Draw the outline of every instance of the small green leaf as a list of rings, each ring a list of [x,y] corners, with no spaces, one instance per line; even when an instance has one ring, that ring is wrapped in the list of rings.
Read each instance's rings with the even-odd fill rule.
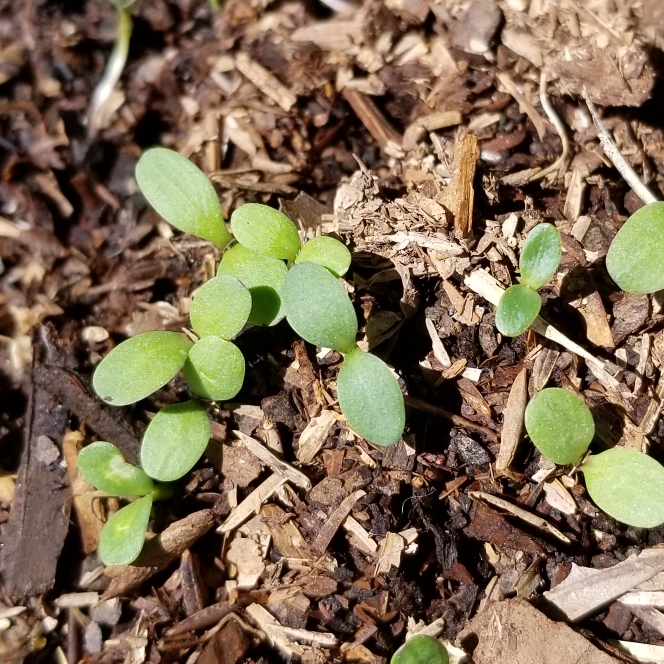
[[[83,448],[78,455],[78,468],[83,477],[97,489],[118,496],[142,496],[152,493],[155,489],[154,484],[148,475],[141,469],[127,462],[118,448],[109,442],[97,441]]]
[[[152,505],[152,497],[148,495],[120,509],[112,515],[103,528],[98,549],[98,554],[102,562],[107,566],[116,565],[126,565],[132,563],[139,555],[143,547]]]
[[[275,325],[282,320],[285,314],[282,309],[281,296],[281,290],[288,271],[284,261],[252,251],[239,244],[235,244],[224,253],[217,274],[234,276],[249,290],[252,298],[252,306],[248,321],[253,324],[270,326]]]
[[[137,163],[135,174],[139,188],[152,207],[170,224],[181,231],[195,235],[209,241],[222,248],[230,242],[231,236],[225,225],[219,201],[213,186],[203,172],[190,161],[175,151],[158,147],[145,151]]]
[[[129,339],[116,346],[98,365],[93,376],[93,388],[101,399],[114,406],[123,406],[134,403],[150,395],[170,381],[182,367],[193,342],[183,333],[164,331],[153,331],[144,333]]]
[[[240,390],[244,381],[245,365],[244,358],[240,350],[232,343],[217,337],[209,336],[201,339],[193,347],[184,366],[184,377],[192,391],[198,396],[210,400],[227,400],[235,396]]]
[[[376,356],[357,348],[345,356],[337,381],[337,391],[340,408],[353,430],[372,443],[385,446],[394,444],[400,439],[405,425],[405,411],[403,395],[395,377],[387,365]]]
[[[525,412],[525,427],[533,443],[546,458],[555,463],[563,465],[576,463],[586,451],[593,438],[595,429],[593,417],[583,400],[568,390],[557,388],[548,388],[539,392],[529,403]]]
[[[449,658],[446,648],[436,639],[427,635],[414,635],[395,652],[390,661],[390,664],[448,664]]]
[[[295,261],[296,263],[305,262],[316,263],[330,270],[335,276],[340,277],[344,275],[350,266],[351,260],[351,255],[347,247],[337,240],[327,236],[321,236],[312,239],[306,242],[298,254]]]
[[[497,328],[504,336],[516,337],[523,333],[535,320],[541,308],[541,299],[538,293],[530,288],[518,284],[509,287],[502,295],[496,311],[495,322]]]
[[[248,320],[252,306],[252,297],[248,289],[235,277],[228,275],[221,275],[211,279],[201,286],[194,295],[191,307],[190,316],[192,328],[199,337],[214,335],[228,340],[236,336],[242,329]]]
[[[288,273],[282,290],[283,306],[290,325],[303,338],[314,345],[332,348],[345,354],[356,346],[356,338],[358,327],[356,314],[346,292],[336,277],[320,265],[305,262],[294,265]]]
[[[664,523],[664,467],[653,458],[636,450],[623,447],[615,447],[596,455],[591,455],[580,468],[584,474],[588,493],[597,506],[616,520],[625,524],[641,528],[654,528]]]
[[[231,216],[231,229],[238,242],[247,248],[258,253],[276,258],[293,261],[300,248],[300,241],[297,228],[287,216],[277,210],[266,205],[254,203],[247,203],[236,209]]]
[[[519,262],[522,284],[532,289],[537,290],[547,283],[555,273],[561,260],[562,252],[562,242],[560,234],[556,227],[547,223],[541,223],[534,227],[529,233],[522,247]]]
[[[664,202],[656,202],[645,206],[635,212],[618,231],[609,248],[606,259],[607,271],[616,284],[625,292],[641,294],[652,293],[664,289]]]
[[[141,464],[148,475],[155,479],[165,482],[177,480],[186,474],[197,462],[205,450],[210,438],[210,424],[205,405],[197,401],[190,401],[169,406],[157,413],[145,432],[141,447]]]

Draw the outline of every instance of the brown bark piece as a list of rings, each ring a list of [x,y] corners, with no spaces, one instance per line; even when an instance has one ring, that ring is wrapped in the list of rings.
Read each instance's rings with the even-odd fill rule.
[[[476,165],[480,155],[480,150],[477,138],[471,134],[467,134],[457,143],[452,167],[453,179],[445,195],[445,205],[452,211],[454,218],[454,229],[455,237],[459,240],[468,240],[472,238],[472,226],[474,203],[474,192],[473,183],[476,169]]]
[[[578,311],[584,319],[586,326],[586,335],[589,341],[597,346],[608,348],[614,348],[615,344],[608,321],[607,315],[600,295],[598,291],[595,291],[583,299],[583,302]]]
[[[54,395],[39,386],[34,378],[41,363],[35,359],[32,372],[33,378],[26,415],[25,442],[9,521],[2,534],[3,548],[1,562],[5,590],[9,596],[16,599],[43,594],[53,586],[57,562],[69,528],[70,490],[58,445],[65,433],[67,422],[67,414]]]
[[[616,344],[620,344],[626,337],[636,332],[646,323],[649,313],[649,299],[647,295],[627,293],[623,293],[621,298],[613,304],[613,310],[614,322],[611,329],[613,338]]]
[[[250,644],[248,637],[244,634],[243,630],[235,620],[230,620],[211,640],[206,646],[197,660],[199,664],[236,664],[243,660]]]
[[[566,624],[552,621],[522,598],[493,603],[473,619],[467,628],[459,634],[458,643],[463,647],[472,651],[473,661],[477,664],[495,664],[499,662],[509,662],[513,664],[604,664],[615,664],[619,661],[596,647]]]
[[[523,429],[525,410],[528,398],[527,383],[527,368],[524,367],[515,380],[510,391],[506,406],[503,412],[503,424],[501,434],[500,448],[496,463],[496,470],[509,476],[512,471],[508,470],[516,453]]]
[[[311,554],[307,543],[297,527],[290,518],[288,514],[277,505],[271,504],[267,504],[262,507],[260,511],[261,518],[266,522],[274,540],[274,545],[279,554],[284,558],[307,559],[311,558]]]

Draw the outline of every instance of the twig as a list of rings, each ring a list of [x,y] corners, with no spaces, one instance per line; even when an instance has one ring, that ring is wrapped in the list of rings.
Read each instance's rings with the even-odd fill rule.
[[[596,107],[589,97],[585,88],[583,95],[595,125],[601,146],[606,155],[625,180],[641,200],[646,204],[656,203],[658,199],[642,181],[620,152],[610,133],[602,121],[599,115]]]

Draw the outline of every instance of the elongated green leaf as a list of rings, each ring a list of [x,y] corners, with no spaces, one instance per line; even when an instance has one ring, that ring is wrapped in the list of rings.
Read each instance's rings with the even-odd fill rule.
[[[198,341],[191,350],[184,366],[184,376],[190,388],[197,396],[210,400],[227,400],[235,396],[241,389],[245,372],[245,362],[241,351],[232,343],[218,337],[208,336]]]
[[[323,267],[313,263],[300,263],[293,266],[288,273],[282,290],[283,306],[289,323],[297,333],[307,341],[318,346],[328,347],[344,353],[355,347],[358,328],[356,315],[348,296],[336,277]]]
[[[190,401],[169,406],[157,413],[145,432],[141,447],[141,464],[147,474],[155,479],[165,482],[177,480],[186,474],[197,462],[204,452],[210,437],[210,424],[205,405],[197,401]]]
[[[195,333],[200,337],[212,335],[225,339],[231,339],[239,333],[247,322],[252,308],[252,297],[248,289],[235,277],[228,275],[221,275],[211,279],[198,289],[193,298],[190,314],[191,325]]]
[[[93,376],[93,389],[106,402],[115,406],[122,406],[134,403],[148,396],[168,383],[182,368],[192,343],[184,333],[163,331],[145,332],[123,342],[114,348],[98,365]]]
[[[436,639],[430,636],[420,634],[412,637],[394,653],[389,664],[448,664],[449,658],[446,648]]]
[[[562,242],[560,234],[556,227],[547,223],[541,223],[534,227],[529,233],[522,248],[519,261],[522,284],[532,289],[537,290],[547,283],[555,273],[561,260],[562,252]]]
[[[653,458],[636,450],[623,447],[616,447],[595,455],[591,455],[580,468],[584,474],[588,493],[597,506],[616,520],[629,525],[642,528],[654,528],[664,523],[664,467]]]
[[[120,509],[112,515],[103,528],[98,549],[98,554],[102,562],[107,566],[116,565],[126,565],[132,563],[139,555],[143,547],[152,504],[152,497],[148,495]]]
[[[136,180],[141,191],[152,207],[170,224],[181,231],[195,235],[224,248],[232,238],[225,226],[219,201],[213,186],[204,173],[190,161],[175,151],[158,147],[145,151],[136,165]]]
[[[99,490],[119,496],[142,496],[152,493],[155,489],[154,484],[148,475],[141,469],[127,462],[118,448],[109,442],[97,441],[83,448],[78,455],[78,469],[86,480]]]
[[[312,239],[305,243],[296,258],[296,263],[305,262],[317,263],[331,271],[335,276],[340,277],[344,275],[350,266],[351,260],[351,255],[348,249],[342,243],[335,239],[327,236],[321,236]]]
[[[559,388],[548,388],[541,391],[529,403],[525,412],[525,427],[532,441],[544,456],[555,463],[564,465],[578,462],[589,446],[593,438],[595,429],[592,414],[581,398],[567,390]]]
[[[396,379],[386,364],[376,356],[357,348],[345,356],[337,381],[337,390],[340,407],[352,429],[369,441],[378,445],[389,446],[399,441],[405,424],[405,411],[403,395]]]
[[[498,304],[495,320],[496,327],[503,335],[515,337],[523,333],[535,320],[541,308],[541,298],[537,292],[525,286],[516,284],[510,287],[504,292]]]
[[[656,202],[645,206],[634,213],[620,229],[610,245],[606,259],[606,266],[610,276],[623,291],[631,293],[653,293],[664,289],[664,202]]]
[[[247,203],[236,209],[231,216],[230,224],[233,234],[239,243],[251,250],[272,257],[291,261],[295,259],[296,255],[300,248],[300,241],[297,228],[287,216],[275,209],[265,205],[254,203]]]
[[[250,292],[252,300],[252,306],[248,321],[255,325],[275,325],[282,320],[285,314],[282,309],[281,290],[288,271],[286,264],[282,260],[254,252],[239,244],[235,244],[225,252],[218,269],[218,275],[230,275],[236,277]]]

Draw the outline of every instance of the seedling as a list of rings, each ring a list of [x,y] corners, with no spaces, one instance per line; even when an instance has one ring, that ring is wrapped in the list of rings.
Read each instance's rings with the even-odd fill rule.
[[[445,647],[436,639],[427,635],[414,635],[395,652],[390,661],[390,664],[448,664],[449,660],[449,656]]]
[[[514,337],[520,335],[534,322],[541,308],[541,299],[536,291],[547,283],[558,267],[562,253],[562,243],[559,231],[551,224],[543,223],[537,225],[530,231],[522,248],[519,261],[522,283],[510,286],[501,297],[496,312],[496,326],[503,335]]]
[[[348,249],[334,238],[318,237],[301,246],[297,228],[287,216],[265,205],[247,204],[236,209],[229,222],[237,243],[227,248],[233,237],[226,228],[215,190],[200,169],[176,152],[157,147],[146,152],[136,165],[137,184],[155,210],[175,227],[226,248],[216,275],[194,293],[190,314],[191,332],[156,331],[143,333],[116,346],[99,364],[93,376],[93,388],[104,401],[118,407],[138,402],[170,382],[181,370],[194,399],[168,407],[157,413],[145,432],[140,453],[141,469],[128,465],[110,443],[95,443],[81,451],[81,472],[100,490],[119,496],[145,495],[119,511],[106,524],[99,554],[106,564],[130,563],[140,552],[155,490],[152,479],[170,483],[181,478],[198,462],[210,439],[210,426],[205,401],[229,400],[241,390],[246,363],[238,347],[232,341],[248,324],[275,325],[286,316],[293,329],[311,344],[334,349],[346,355],[338,380],[339,404],[350,426],[367,440],[382,446],[398,442],[405,424],[404,400],[396,378],[384,361],[357,348],[358,323],[355,312],[340,279],[352,262]]]
[[[589,495],[602,510],[617,520],[628,525],[644,528],[652,528],[664,524],[664,467],[651,457],[636,450],[620,447],[616,447],[584,459],[579,468],[584,475]],[[581,398],[566,390],[558,388],[543,389],[528,405],[525,414],[525,427],[532,441],[546,458],[558,464],[575,464],[581,461],[593,438],[595,429],[592,414]]]

